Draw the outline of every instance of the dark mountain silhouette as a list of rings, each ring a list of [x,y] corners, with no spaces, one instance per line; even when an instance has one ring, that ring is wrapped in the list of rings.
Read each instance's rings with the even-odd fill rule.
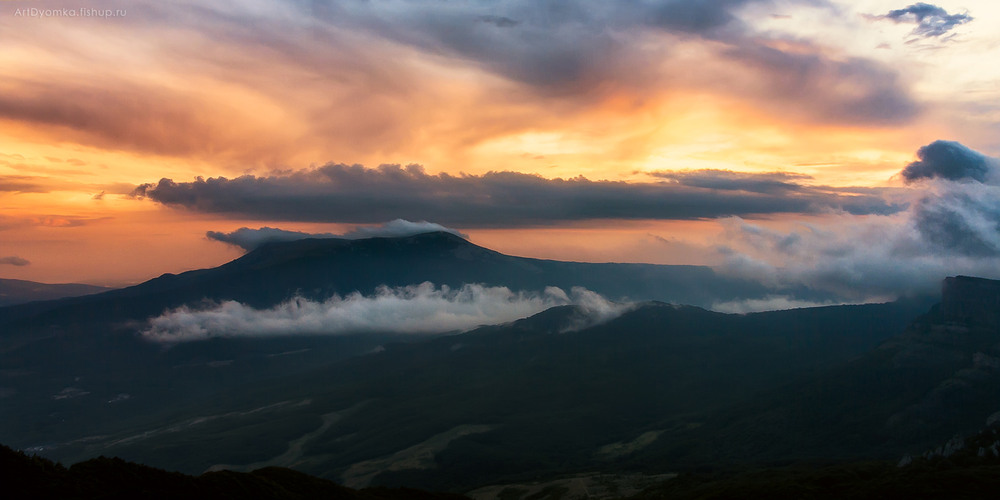
[[[260,499],[311,500],[320,498],[334,500],[456,500],[467,498],[456,494],[435,493],[410,489],[371,488],[362,490],[354,490],[288,469],[273,467],[260,469],[250,473],[240,473],[227,471],[206,473],[196,477],[162,470],[113,458],[100,457],[75,464],[68,468],[41,457],[31,456],[0,445],[0,468],[5,476],[1,488],[6,498],[61,499],[177,499],[226,499],[251,500]]]
[[[8,306],[36,301],[44,301],[70,297],[88,295],[110,290],[106,287],[83,284],[49,284],[23,280],[0,278],[0,307]]]
[[[720,470],[712,473],[686,473],[648,489],[635,496],[636,500],[659,499],[705,499],[748,498],[833,500],[846,498],[857,499],[980,499],[993,498],[1000,487],[1000,421],[994,421],[969,436],[958,435],[934,448],[915,456],[908,455],[897,461],[871,461],[830,464],[801,464],[780,467]]]
[[[1000,281],[963,277],[945,279],[941,303],[913,322],[904,332],[885,341],[870,353],[819,374],[774,387],[752,400],[719,413],[698,431],[663,439],[646,451],[648,459],[655,455],[661,464],[737,463],[868,458],[897,459],[904,453],[919,453],[958,434],[973,433],[989,419],[1000,414],[1000,331],[994,306],[1000,298]]]
[[[940,316],[941,320],[986,327],[1000,327],[1000,281],[963,276],[945,278],[943,283]]]

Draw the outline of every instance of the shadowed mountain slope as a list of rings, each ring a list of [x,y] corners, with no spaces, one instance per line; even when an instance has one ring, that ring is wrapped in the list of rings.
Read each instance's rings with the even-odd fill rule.
[[[957,434],[975,432],[989,418],[1000,413],[1000,326],[994,321],[997,311],[991,307],[1000,297],[1000,281],[960,277],[946,279],[941,303],[913,322],[904,332],[885,341],[870,353],[811,377],[783,384],[716,415],[697,431],[665,437],[636,460],[656,458],[661,464],[758,463],[794,460],[826,460],[863,458],[898,459],[903,453],[918,453]]]
[[[254,464],[284,465],[354,486],[377,484],[463,491],[499,480],[620,466],[657,435],[700,426],[715,413],[790,378],[807,376],[865,353],[894,332],[900,331],[926,304],[901,303],[830,307],[743,315],[720,314],[689,306],[647,302],[605,323],[585,326],[586,311],[574,306],[557,307],[511,324],[481,328],[464,334],[402,344],[387,344],[378,352],[333,362],[321,368],[232,388],[214,398],[189,402],[143,421],[116,420],[137,400],[111,406],[92,396],[44,402],[45,410],[60,417],[30,420],[33,430],[7,440],[25,448],[44,436],[64,436],[46,443],[45,453],[66,461],[104,454],[194,473],[220,464],[240,468]],[[77,419],[75,436],[65,433],[69,418]],[[215,371],[240,370],[239,360]]]

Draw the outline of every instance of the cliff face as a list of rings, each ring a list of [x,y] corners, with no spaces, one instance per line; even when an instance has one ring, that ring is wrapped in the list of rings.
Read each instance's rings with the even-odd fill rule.
[[[945,278],[942,290],[941,312],[945,320],[992,327],[1000,327],[1000,280],[993,280],[963,276]]]

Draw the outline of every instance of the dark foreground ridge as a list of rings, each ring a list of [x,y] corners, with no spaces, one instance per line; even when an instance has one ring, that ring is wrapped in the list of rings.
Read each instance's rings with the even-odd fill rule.
[[[957,436],[945,443],[916,457],[907,456],[897,463],[868,461],[821,465],[806,464],[772,468],[756,468],[710,473],[688,473],[650,488],[636,496],[634,500],[668,499],[672,500],[768,498],[772,500],[892,499],[992,499],[1000,487],[1000,419],[998,419],[967,438]]]
[[[238,499],[242,500],[265,499],[397,500],[459,500],[467,498],[458,494],[437,493],[405,488],[370,488],[356,490],[285,468],[269,467],[246,473],[227,471],[209,472],[196,477],[137,464],[117,458],[100,457],[75,464],[68,468],[44,458],[27,455],[0,444],[0,469],[5,477],[2,488],[4,498],[65,499]]]

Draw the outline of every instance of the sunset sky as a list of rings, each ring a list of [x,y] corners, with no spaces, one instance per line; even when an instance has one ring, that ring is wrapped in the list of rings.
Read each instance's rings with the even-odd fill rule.
[[[567,260],[707,264],[724,272],[772,282],[806,283],[856,301],[889,297],[959,272],[1000,278],[1000,26],[1000,3],[990,0],[907,2],[877,0],[559,1],[72,1],[0,1],[0,278],[124,285],[171,272],[218,265],[239,256],[244,249],[205,236],[246,227],[337,234],[398,219],[434,222],[460,231],[477,244],[510,254]]]

